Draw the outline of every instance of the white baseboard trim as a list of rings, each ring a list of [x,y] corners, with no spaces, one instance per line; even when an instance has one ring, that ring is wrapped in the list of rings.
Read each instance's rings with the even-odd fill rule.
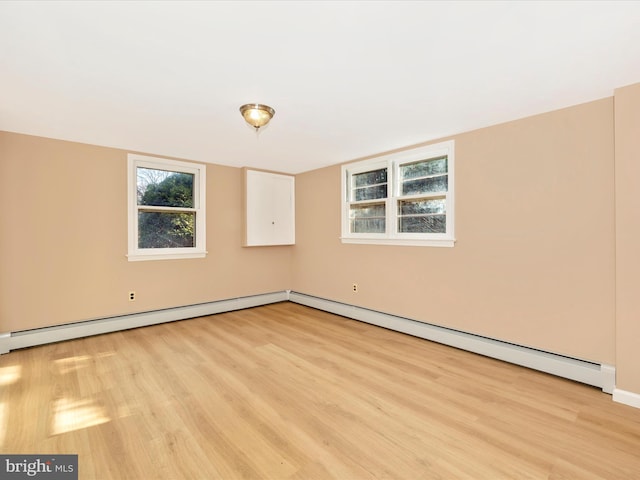
[[[178,307],[161,310],[86,321],[17,332],[0,333],[0,354],[7,353],[12,350],[77,338],[147,326],[162,323],[209,315],[259,306],[288,300],[288,291],[277,292],[223,300],[194,305]]]
[[[295,292],[289,292],[290,301],[382,327],[483,355],[601,388],[606,393],[613,394],[615,382],[615,366],[599,364],[538,350],[442,327],[334,301]]]
[[[613,401],[637,408],[640,408],[640,394],[615,388],[613,392]]]

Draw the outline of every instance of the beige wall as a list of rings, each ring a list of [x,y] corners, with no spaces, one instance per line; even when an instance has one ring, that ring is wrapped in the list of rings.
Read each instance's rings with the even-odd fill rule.
[[[126,151],[0,132],[0,333],[288,289],[597,362],[617,364],[619,388],[640,393],[640,360],[634,339],[640,338],[640,327],[634,317],[640,302],[634,288],[640,278],[640,256],[634,247],[640,243],[640,194],[633,181],[638,177],[640,85],[616,91],[614,136],[614,97],[454,136],[456,143],[456,246],[452,248],[357,245],[340,243],[340,165],[301,174],[296,179],[296,246],[287,247],[242,248],[242,170],[214,165],[207,165],[208,251],[207,259],[127,263]],[[133,303],[127,301],[127,291],[136,290],[139,299]],[[353,282],[360,284],[358,294],[350,291]],[[614,150],[617,188],[614,192]],[[618,291],[616,300],[616,241]]]
[[[636,84],[616,90],[615,97],[616,199],[616,211],[617,297],[616,306],[617,323],[616,382],[619,389],[640,394],[640,265],[640,84]]]
[[[601,100],[456,136],[456,245],[452,248],[357,245],[340,243],[340,166],[333,166],[297,176],[297,243],[294,249],[292,290],[593,361],[614,364],[615,358],[615,266],[613,98]],[[351,292],[351,283],[359,283],[359,293]]]
[[[203,259],[127,262],[127,152],[119,150],[29,136],[0,132],[0,332],[14,331],[122,314],[193,304],[254,294],[286,290],[290,284],[291,249],[286,247],[241,248],[242,190],[241,169],[211,165],[207,165],[207,257]],[[129,302],[126,295],[131,290],[137,291],[138,301]]]

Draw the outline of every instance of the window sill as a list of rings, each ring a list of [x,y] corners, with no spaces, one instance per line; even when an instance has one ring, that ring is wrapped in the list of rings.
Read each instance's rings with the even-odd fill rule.
[[[381,239],[367,238],[341,237],[341,242],[348,244],[361,244],[384,245],[409,246],[447,247],[454,247],[455,243],[455,239],[416,239],[380,238]]]
[[[203,258],[207,256],[207,252],[191,252],[189,253],[177,253],[145,254],[130,254],[126,256],[129,262],[137,261],[165,260],[186,259]]]

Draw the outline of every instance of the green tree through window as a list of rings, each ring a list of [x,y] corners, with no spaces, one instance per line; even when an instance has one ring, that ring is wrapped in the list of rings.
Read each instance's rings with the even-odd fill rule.
[[[139,229],[138,248],[169,248],[194,247],[195,229],[195,213],[191,212],[148,209],[140,208],[138,214],[138,225]],[[170,207],[174,209],[191,209],[194,205],[194,175],[185,173],[171,172],[142,168],[138,168],[138,205],[156,207]]]

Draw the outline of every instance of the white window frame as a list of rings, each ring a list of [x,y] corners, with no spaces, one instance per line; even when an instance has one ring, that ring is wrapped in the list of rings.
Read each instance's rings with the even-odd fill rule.
[[[193,258],[202,258],[206,256],[206,168],[205,164],[200,164],[134,154],[128,154],[128,253],[127,257],[129,261],[163,260]],[[149,206],[141,206],[137,204],[137,167],[185,173],[194,175],[194,207],[187,209],[182,208],[178,211],[187,211],[195,213],[195,247],[173,248],[138,248],[138,215],[140,208],[149,209]],[[175,207],[157,207],[161,211],[167,211],[176,210]]]
[[[422,246],[453,247],[455,243],[454,223],[455,145],[453,140],[439,143],[374,158],[369,160],[348,164],[342,166],[341,192],[341,225],[341,243]],[[416,196],[400,196],[400,166],[408,163],[440,157],[447,155],[447,163],[448,187],[445,193],[446,229],[445,233],[403,233],[397,231],[397,205],[398,201],[411,198]],[[350,233],[350,188],[352,175],[382,168],[387,168],[387,196],[385,201],[386,227],[386,233]],[[436,196],[444,196],[441,192]]]

